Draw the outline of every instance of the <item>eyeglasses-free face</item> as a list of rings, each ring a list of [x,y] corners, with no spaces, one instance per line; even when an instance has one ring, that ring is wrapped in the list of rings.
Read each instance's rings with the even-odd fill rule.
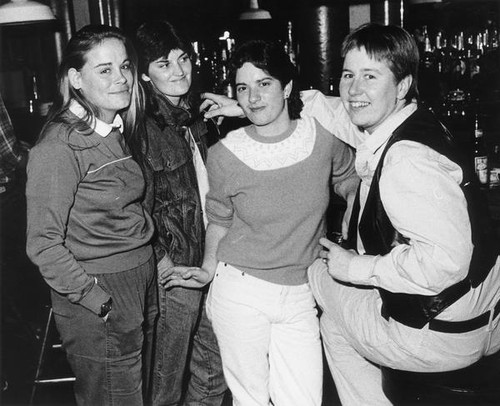
[[[143,74],[141,78],[145,81],[150,81],[157,90],[169,99],[172,104],[178,105],[181,98],[187,94],[192,84],[192,63],[190,58],[187,53],[179,49],[170,50],[168,57],[162,57],[150,63],[148,69],[148,75]]]
[[[283,88],[279,80],[271,76],[263,70],[255,66],[249,62],[245,62],[241,67],[237,69],[235,82],[236,92],[236,97],[247,118],[256,126],[257,132],[261,135],[278,135],[284,132],[290,124],[290,120],[286,100],[291,90],[292,83],[291,82]]]
[[[68,77],[72,86],[76,89],[80,91],[84,98],[97,107],[99,114],[99,118],[106,123],[112,123],[117,112],[128,107],[130,103],[133,81],[134,81],[131,64],[124,43],[117,39],[113,38],[109,38],[104,40],[87,53],[86,58],[86,62],[83,67],[79,70],[72,68],[68,71]]]
[[[404,98],[408,90],[410,79],[406,78],[397,83],[394,75],[386,61],[372,58],[365,50],[365,48],[351,50],[346,54],[339,88],[342,101],[353,123],[371,133],[390,116],[404,107],[405,103]]]

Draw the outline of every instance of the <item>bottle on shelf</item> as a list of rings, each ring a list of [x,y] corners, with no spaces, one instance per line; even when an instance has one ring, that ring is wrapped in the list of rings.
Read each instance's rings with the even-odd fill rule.
[[[461,89],[467,91],[468,89],[468,83],[467,60],[467,54],[465,48],[464,37],[464,33],[460,32],[455,38],[456,50],[452,64],[452,68],[450,74],[450,84],[452,88]]]
[[[39,110],[39,101],[40,103],[38,89],[37,78],[35,73],[33,73],[31,77],[31,92],[30,97],[28,103],[29,113],[32,114],[38,114]]]
[[[331,77],[329,78],[328,87],[328,95],[333,96],[335,96],[337,92],[336,91],[337,87],[338,89],[338,85],[333,77]]]
[[[217,90],[223,94],[230,98],[234,98],[234,89],[232,84],[229,78],[228,71],[229,67],[228,66],[230,56],[234,46],[234,39],[232,39],[229,32],[225,31],[223,36],[219,38],[220,57],[219,57],[217,69]]]
[[[443,53],[444,53],[443,49],[445,44],[444,45],[445,38],[444,40],[442,31],[438,31],[436,35],[435,41],[434,52],[434,59],[436,67],[436,69],[440,75],[441,74],[443,73]]]
[[[470,141],[471,143],[470,130],[471,126],[469,96],[462,90],[456,89],[448,92],[448,93],[444,98],[440,111],[440,117],[443,122],[453,133],[461,143],[469,145],[468,146],[467,150],[470,150]]]
[[[487,25],[483,32],[483,44],[485,52],[493,51],[498,48],[499,44],[499,35],[498,30],[496,24],[493,20],[488,20]]]
[[[480,115],[476,114],[474,124],[474,147],[473,152],[474,164],[474,168],[481,187],[488,187],[488,155],[487,150],[484,139],[483,132],[479,120],[479,116]]]
[[[432,69],[432,70],[436,69],[436,59],[434,51],[432,47],[431,41],[429,36],[426,31],[424,37],[424,41],[423,52],[420,59],[420,63],[427,69]]]
[[[425,107],[435,109],[440,98],[440,76],[436,60],[436,55],[431,43],[430,38],[426,29],[423,29],[423,44],[420,51],[419,72],[419,86],[420,100]]]
[[[489,161],[490,168],[489,175],[489,186],[491,189],[496,188],[500,188],[500,146],[498,144],[494,146],[492,154]]]
[[[293,38],[293,25],[292,21],[288,21],[287,24],[287,36],[284,48],[289,57],[291,62],[295,65],[297,65],[297,51],[294,39]]]

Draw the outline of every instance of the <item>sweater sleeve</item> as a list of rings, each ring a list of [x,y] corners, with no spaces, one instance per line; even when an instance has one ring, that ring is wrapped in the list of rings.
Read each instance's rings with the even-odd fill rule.
[[[69,250],[65,247],[65,239],[70,211],[74,201],[80,177],[80,173],[76,159],[72,150],[67,144],[57,139],[43,140],[30,151],[27,172],[26,194],[27,198],[27,254],[34,264],[38,266],[43,277],[50,287],[61,294],[66,295],[71,302],[81,304],[95,313],[99,313],[101,304],[105,302],[110,296],[95,283],[94,278],[86,273]]]
[[[355,154],[353,149],[343,142],[334,137],[333,149],[332,176],[332,183],[334,186],[342,183],[348,179],[353,178],[357,180],[358,179],[355,168]]]
[[[342,191],[346,187],[344,185],[352,183],[356,188],[359,181],[355,168],[355,154],[354,149],[336,137],[332,136],[331,132],[324,128],[321,124],[317,122],[318,132],[322,133],[327,137],[331,137],[332,143],[332,167],[331,182],[334,187],[335,192],[341,196],[346,197]]]
[[[220,141],[219,143],[210,148],[208,152],[207,165],[207,169],[209,184],[209,191],[206,198],[206,212],[209,223],[213,223],[229,229],[232,223],[234,210],[230,195],[228,191],[227,175],[231,172],[229,169],[224,167],[224,162],[227,157],[224,153],[225,148]]]

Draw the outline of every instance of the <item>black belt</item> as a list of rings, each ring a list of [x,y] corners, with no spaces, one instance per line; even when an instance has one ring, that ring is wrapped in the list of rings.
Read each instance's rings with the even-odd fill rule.
[[[485,326],[489,323],[491,311],[487,311],[481,315],[476,317],[472,319],[461,321],[445,321],[436,319],[432,319],[429,323],[429,329],[435,331],[447,333],[463,333],[467,332],[472,331]],[[499,315],[500,311],[500,300],[494,308],[493,313],[493,319]]]

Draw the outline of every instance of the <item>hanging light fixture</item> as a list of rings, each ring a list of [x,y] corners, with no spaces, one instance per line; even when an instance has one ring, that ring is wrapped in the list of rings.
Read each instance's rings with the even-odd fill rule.
[[[10,0],[10,1],[0,6],[0,25],[6,25],[25,24],[41,22],[55,20],[55,17],[49,6],[41,3],[29,0]]]
[[[269,11],[262,9],[259,8],[258,0],[250,0],[250,5],[249,9],[246,10],[241,13],[239,17],[239,20],[256,20],[271,19],[271,15],[270,15]]]

